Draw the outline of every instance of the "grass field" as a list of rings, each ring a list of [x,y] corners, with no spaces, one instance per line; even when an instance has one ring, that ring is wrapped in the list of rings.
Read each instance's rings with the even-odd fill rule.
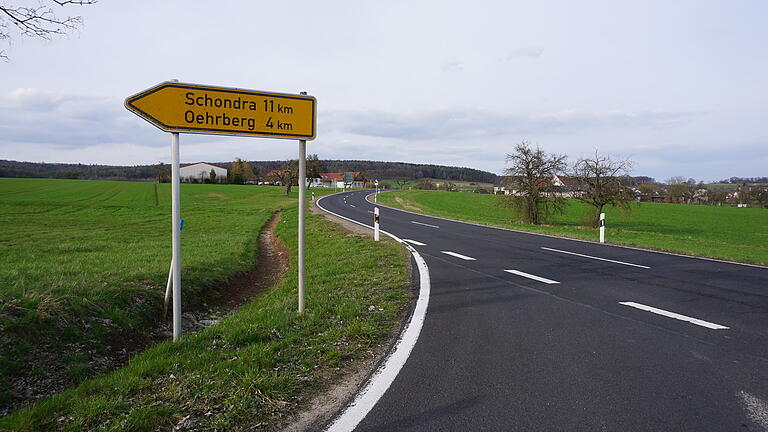
[[[46,370],[29,370],[40,367],[34,361],[50,353],[66,353],[50,359],[69,371],[66,377],[73,383],[99,372],[99,365],[87,351],[103,349],[103,343],[117,329],[135,328],[148,318],[157,316],[170,260],[170,184],[26,179],[0,179],[0,294],[0,324],[4,332],[0,360],[0,406],[18,397],[7,384],[10,378],[23,374],[45,377]],[[184,299],[186,305],[212,300],[211,286],[242,271],[253,263],[257,247],[257,234],[275,210],[294,205],[277,187],[269,189],[210,185],[182,185],[182,216],[185,221],[182,259]]]
[[[756,208],[745,208],[649,203],[640,203],[632,207],[634,211],[626,212],[610,207],[606,209],[606,238],[607,242],[742,262],[768,265],[768,210]],[[396,191],[379,195],[379,203],[427,214],[497,226],[598,241],[598,231],[584,226],[585,216],[590,207],[571,199],[566,212],[556,217],[550,225],[538,226],[517,223],[511,209],[499,204],[500,196],[490,195],[433,191]]]
[[[140,430],[169,429],[184,417],[197,418],[198,423],[230,429],[253,420],[263,421],[295,404],[306,390],[316,389],[323,378],[335,375],[334,367],[341,367],[387,332],[410,293],[404,252],[392,244],[376,247],[367,239],[348,236],[317,217],[309,216],[307,240],[308,256],[307,260],[308,315],[295,315],[295,266],[290,269],[279,285],[216,326],[185,336],[179,344],[161,344],[133,358],[128,366],[96,380],[87,379],[104,373],[91,359],[116,330],[140,329],[160,313],[170,257],[170,188],[168,184],[52,180],[0,179],[0,323],[3,333],[0,366],[4,403],[9,404],[18,396],[4,383],[21,374],[29,374],[30,363],[41,369],[31,375],[45,377],[44,365],[65,368],[71,384],[79,387],[0,420],[0,430]],[[215,300],[227,279],[253,266],[258,247],[257,234],[274,211],[282,209],[284,214],[277,233],[295,255],[296,194],[285,198],[282,188],[220,185],[182,185],[182,250],[184,306]],[[82,348],[83,355],[54,356],[70,351],[73,345]],[[351,269],[372,268],[370,273],[362,276]],[[195,411],[208,405],[210,413]]]
[[[428,179],[434,183],[439,184],[443,187],[447,183],[453,183],[457,189],[464,190],[473,190],[477,188],[492,189],[493,185],[492,183],[473,182],[438,179]],[[401,186],[397,184],[395,180],[389,179],[380,180],[380,184],[387,183],[390,185],[393,190],[401,189]],[[402,185],[402,189],[405,190],[416,187],[418,180],[410,180]]]

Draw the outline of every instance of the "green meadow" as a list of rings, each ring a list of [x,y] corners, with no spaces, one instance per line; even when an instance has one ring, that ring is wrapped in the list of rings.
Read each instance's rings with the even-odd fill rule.
[[[445,188],[445,184],[452,183],[456,189],[463,190],[473,190],[479,188],[492,189],[493,185],[492,183],[473,182],[452,180],[434,179],[428,179],[433,183],[437,185],[441,188]],[[399,185],[395,179],[384,179],[380,181],[380,185],[385,183],[389,184],[391,190],[396,190],[401,189],[405,190],[417,188],[419,180],[409,180]]]
[[[629,213],[613,207],[606,208],[606,242],[741,262],[768,265],[768,210],[757,208],[739,208],[727,206],[707,206],[653,203],[637,203]],[[574,200],[569,200],[565,213],[556,216],[546,225],[520,224],[511,209],[503,204],[503,197],[495,195],[414,190],[390,192],[379,195],[379,202],[386,205],[431,215],[502,227],[596,241],[600,238],[597,230],[586,226],[586,216],[591,207]]]
[[[226,281],[253,266],[258,252],[257,234],[275,211],[283,211],[277,233],[292,253],[290,269],[277,285],[213,327],[183,336],[179,343],[163,342],[133,357],[127,366],[110,373],[93,365],[88,354],[57,356],[77,345],[87,353],[98,352],[117,331],[140,331],[159,320],[170,258],[170,184],[24,179],[0,179],[0,325],[4,331],[0,353],[2,404],[12,404],[19,397],[7,383],[29,371],[30,358],[50,354],[49,364],[34,363],[33,376],[46,376],[48,366],[66,370],[71,389],[1,419],[0,430],[169,430],[185,418],[204,428],[236,429],[271,419],[280,412],[293,407],[388,333],[411,294],[405,252],[392,243],[375,244],[367,238],[350,236],[319,216],[307,216],[307,314],[296,315],[296,192],[286,198],[282,188],[226,185],[182,185],[182,285],[185,311],[209,303],[226,294]],[[358,274],[358,268],[371,268],[370,273]]]

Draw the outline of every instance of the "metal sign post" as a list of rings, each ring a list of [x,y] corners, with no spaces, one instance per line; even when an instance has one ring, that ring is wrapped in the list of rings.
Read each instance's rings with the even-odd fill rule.
[[[180,177],[179,132],[221,135],[250,136],[299,140],[299,299],[299,312],[304,313],[304,230],[306,179],[306,141],[316,138],[316,99],[303,92],[299,95],[196,84],[184,83],[173,80],[161,83],[125,99],[124,105],[127,109],[162,130],[171,133],[172,179],[172,250],[171,279],[173,295],[173,340],[177,341],[182,332],[181,307],[180,220]]]
[[[306,184],[306,140],[299,140],[299,171],[298,224],[298,313],[303,315],[305,306],[304,295],[305,297],[304,272],[305,224],[305,206]],[[306,92],[301,92],[302,95],[306,95]]]
[[[303,315],[305,306],[304,299],[305,292],[304,277],[304,260],[305,238],[305,204],[306,186],[305,182],[306,174],[306,140],[299,140],[299,182],[298,213],[298,312]]]
[[[179,140],[179,133],[171,133],[172,173],[172,230],[173,294],[173,340],[177,341],[180,336],[182,331],[181,308],[181,275],[180,252],[181,245],[180,228],[180,173]]]

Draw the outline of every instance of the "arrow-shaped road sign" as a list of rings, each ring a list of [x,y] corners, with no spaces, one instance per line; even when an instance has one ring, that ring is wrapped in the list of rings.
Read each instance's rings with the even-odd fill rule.
[[[125,99],[126,108],[166,132],[172,132],[256,136],[279,138],[313,140],[316,135],[316,99],[311,96],[268,92],[174,82],[164,82]]]

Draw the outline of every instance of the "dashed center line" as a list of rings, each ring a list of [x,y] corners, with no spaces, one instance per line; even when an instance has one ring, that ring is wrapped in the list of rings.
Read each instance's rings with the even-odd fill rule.
[[[697,325],[716,330],[729,329],[729,327],[694,318],[680,314],[637,303],[633,302],[619,302],[620,304],[668,317],[692,323]]]
[[[457,253],[450,251],[441,251],[442,253],[459,258],[465,260],[469,261],[473,261],[477,259]]]
[[[403,239],[403,241],[410,243],[417,246],[426,246],[426,244],[421,242],[410,239]]]
[[[354,205],[350,204],[350,207],[357,207]]]
[[[435,228],[440,228],[439,226],[423,223],[415,221],[411,221],[411,223],[421,225],[430,227]]]
[[[541,247],[541,249],[566,254],[572,255],[598,260],[620,264],[630,266],[647,269],[651,269],[647,266],[630,263],[614,260],[603,258],[586,255],[573,252],[556,249],[545,247]]]
[[[513,274],[531,279],[548,284],[559,284],[560,282],[531,274],[516,270],[503,270],[506,272]]]

